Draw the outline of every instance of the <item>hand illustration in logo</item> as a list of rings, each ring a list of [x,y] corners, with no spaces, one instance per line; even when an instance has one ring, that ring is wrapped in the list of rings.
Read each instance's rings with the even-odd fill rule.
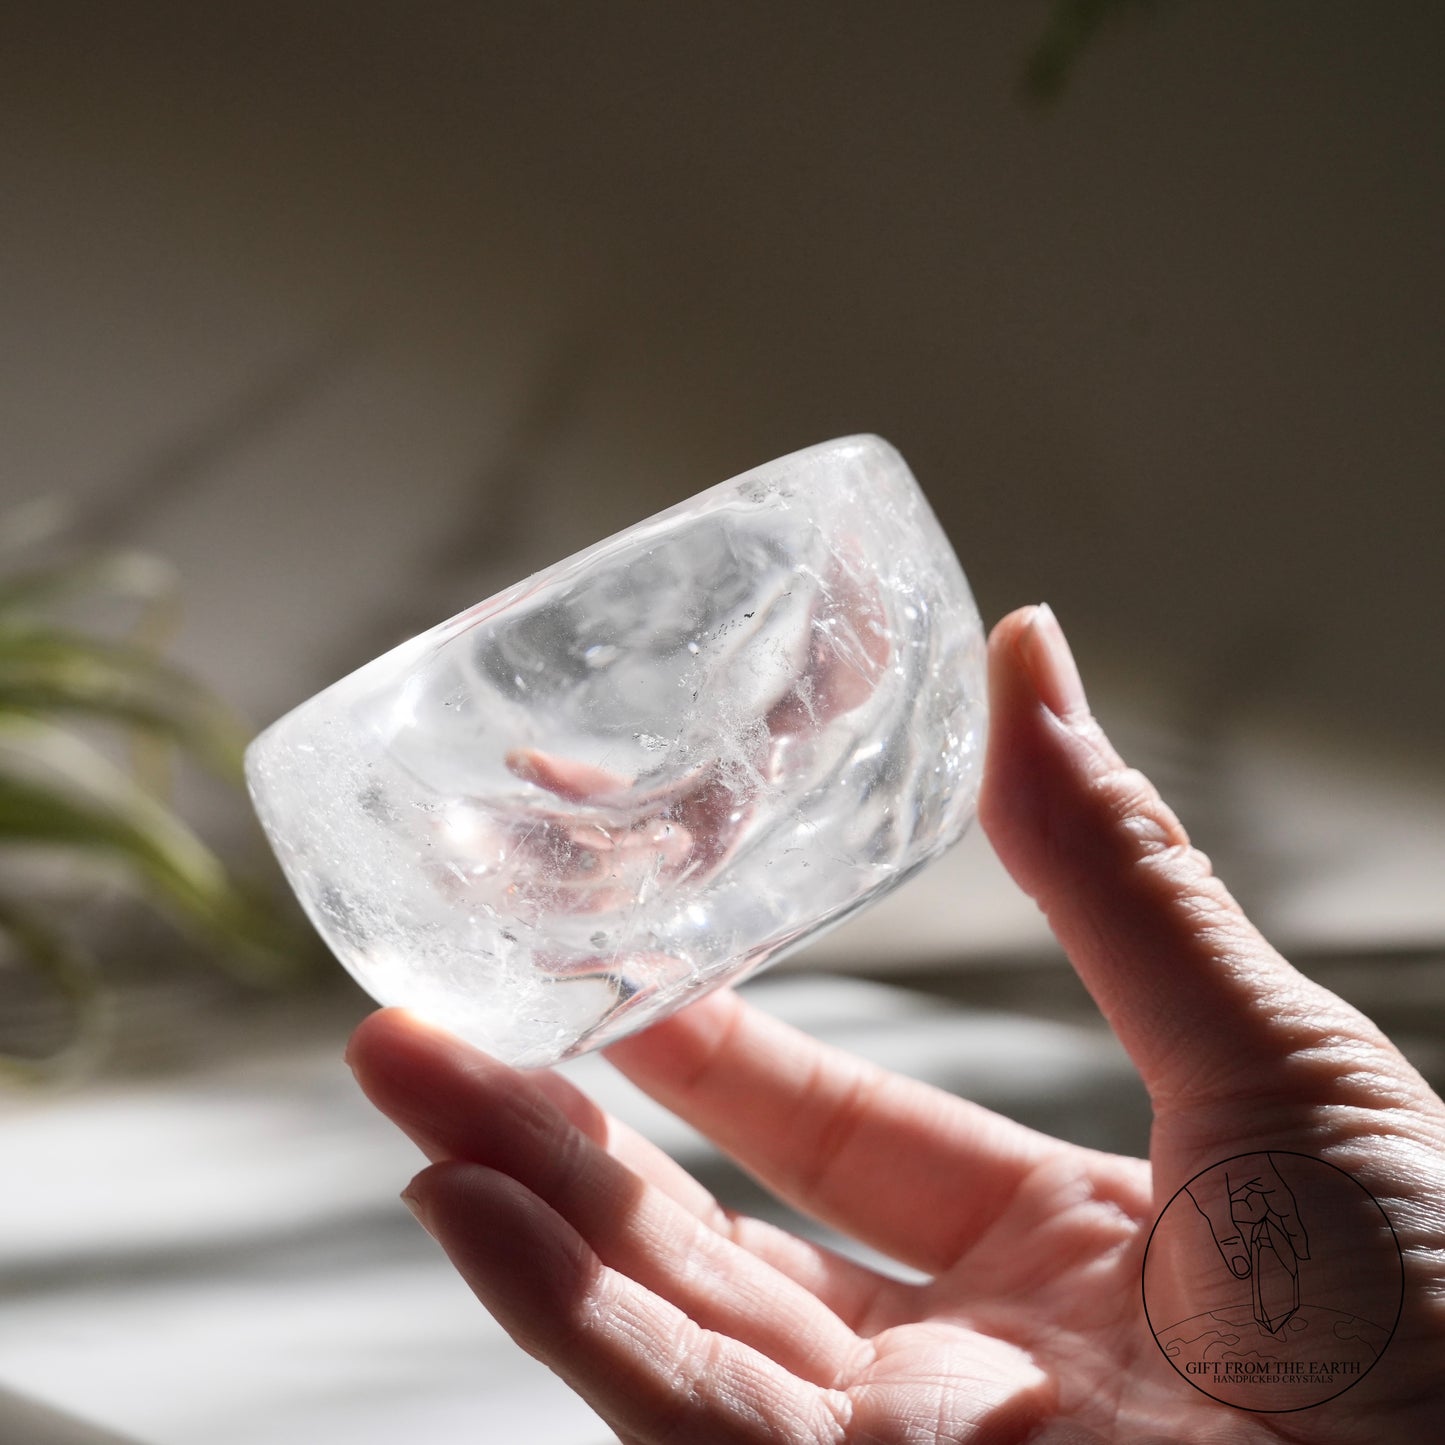
[[[1236,1279],[1250,1278],[1254,1318],[1261,1328],[1276,1336],[1300,1306],[1298,1261],[1310,1258],[1307,1236],[1292,1193],[1269,1154],[1254,1154],[1232,1158],[1193,1180],[1187,1188],[1192,1201],[1208,1223],[1223,1260]]]

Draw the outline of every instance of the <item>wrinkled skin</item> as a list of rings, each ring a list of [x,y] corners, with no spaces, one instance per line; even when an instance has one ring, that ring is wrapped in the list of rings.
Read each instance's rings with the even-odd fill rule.
[[[1141,1073],[1155,1111],[1149,1163],[1062,1144],[925,1085],[887,1073],[786,1027],[725,990],[609,1050],[611,1062],[792,1204],[931,1276],[926,1284],[901,1284],[762,1223],[728,1213],[674,1163],[552,1073],[519,1074],[391,1009],[372,1016],[355,1035],[349,1057],[365,1091],[434,1161],[407,1189],[408,1202],[477,1294],[520,1345],[559,1373],[628,1445],[1145,1441],[1408,1442],[1440,1438],[1445,1421],[1445,1106],[1366,1018],[1293,970],[1253,929],[1148,782],[1122,764],[1092,717],[1052,615],[1025,608],[1000,622],[990,642],[992,725],[980,817],[1005,865],[1038,904]],[[1315,1155],[1351,1173],[1388,1212],[1403,1251],[1406,1289],[1399,1328],[1382,1361],[1356,1388],[1297,1414],[1249,1414],[1188,1387],[1162,1358],[1142,1316],[1140,1270],[1150,1226],[1174,1191],[1220,1159],[1274,1150]]]

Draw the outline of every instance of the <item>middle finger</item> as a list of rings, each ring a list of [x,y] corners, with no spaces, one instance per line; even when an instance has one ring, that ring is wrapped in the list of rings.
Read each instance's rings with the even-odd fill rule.
[[[485,1165],[513,1177],[568,1221],[608,1265],[672,1302],[703,1327],[733,1337],[767,1355],[790,1372],[818,1384],[831,1384],[858,1353],[858,1336],[811,1292],[710,1228],[700,1218],[624,1166],[568,1120],[527,1077],[396,1010],[386,1010],[367,1019],[355,1035],[349,1057],[367,1096],[434,1158],[457,1158]]]

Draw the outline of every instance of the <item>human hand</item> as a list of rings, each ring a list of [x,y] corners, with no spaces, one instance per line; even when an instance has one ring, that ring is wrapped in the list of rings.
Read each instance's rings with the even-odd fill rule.
[[[1295,1259],[1309,1259],[1307,1234],[1299,1217],[1293,1194],[1267,1153],[1230,1159],[1192,1179],[1186,1187],[1193,1203],[1207,1222],[1225,1265],[1236,1278],[1245,1278],[1251,1273],[1250,1252],[1247,1236],[1251,1228],[1267,1220],[1286,1237]]]
[[[992,724],[980,817],[1005,865],[1038,903],[1140,1071],[1154,1108],[1150,1164],[1067,1145],[811,1040],[723,990],[610,1050],[609,1058],[635,1082],[710,1137],[784,1200],[929,1275],[925,1284],[900,1283],[772,1227],[725,1211],[672,1160],[600,1111],[558,1074],[515,1072],[392,1009],[375,1014],[358,1029],[349,1056],[364,1090],[436,1161],[408,1187],[409,1203],[481,1299],[519,1343],[578,1390],[628,1445],[718,1445],[1140,1440],[1376,1442],[1435,1438],[1445,1420],[1438,1384],[1445,1324],[1445,1107],[1382,1034],[1359,1013],[1297,973],[1255,933],[1145,779],[1124,767],[1091,717],[1053,616],[1028,608],[1001,621],[990,642]],[[1177,1189],[1219,1160],[1274,1151],[1307,1153],[1347,1171],[1386,1208],[1404,1257],[1404,1312],[1383,1362],[1357,1387],[1306,1414],[1245,1414],[1188,1388],[1155,1347],[1139,1301],[1142,1259],[1152,1222]]]

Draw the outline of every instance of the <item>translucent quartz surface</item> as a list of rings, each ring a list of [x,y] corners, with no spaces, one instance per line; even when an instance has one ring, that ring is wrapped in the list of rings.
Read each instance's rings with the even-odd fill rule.
[[[769,963],[900,883],[963,834],[976,798],[984,724],[982,625],[957,560],[900,456],[877,437],[853,437],[803,450],[724,483],[554,566],[388,653],[287,714],[253,742],[246,764],[256,809],[302,905],[342,962],[379,1002],[406,1005],[512,1063],[538,1066],[613,1041],[714,986]]]

